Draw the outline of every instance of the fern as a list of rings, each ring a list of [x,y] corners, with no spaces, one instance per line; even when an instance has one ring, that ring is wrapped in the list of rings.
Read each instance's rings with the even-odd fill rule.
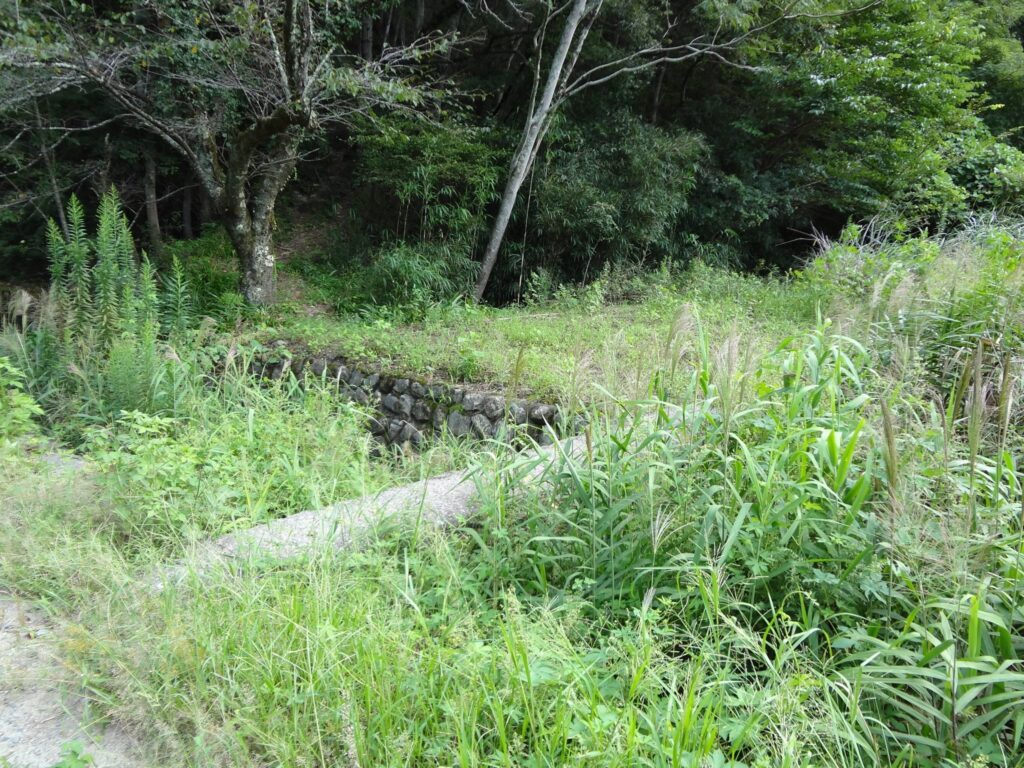
[[[192,323],[193,317],[193,302],[188,280],[180,260],[175,256],[172,262],[171,273],[164,278],[163,317],[163,324],[168,336],[172,338],[178,337],[186,331]]]
[[[66,284],[65,292],[69,302],[69,314],[67,318],[72,336],[81,337],[87,334],[93,323],[93,305],[90,267],[92,251],[86,232],[84,209],[76,196],[72,195],[68,202],[67,211],[69,234],[66,244],[67,263]]]
[[[156,385],[158,378],[160,364],[157,352],[157,344],[160,327],[159,308],[160,303],[155,271],[149,259],[143,254],[137,282],[136,305],[137,324],[136,329],[139,345],[140,375],[150,382],[151,389],[149,395],[151,399],[155,397]]]
[[[138,268],[134,243],[128,220],[122,209],[119,200],[115,210],[117,236],[116,247],[118,263],[123,279],[127,282],[134,282],[137,277]],[[111,192],[117,200],[116,193],[112,187]]]
[[[138,279],[138,311],[137,318],[139,331],[144,334],[151,331],[154,339],[159,328],[160,318],[160,300],[155,270],[147,256],[143,253]]]
[[[158,351],[162,323],[172,337],[186,333],[193,319],[193,300],[183,266],[176,257],[161,290],[156,271],[144,254],[138,262],[130,227],[115,189],[104,194],[98,207],[94,238],[88,236],[84,208],[75,196],[67,204],[68,233],[64,234],[53,220],[48,224],[47,237],[56,312],[49,327],[40,328],[35,339],[53,339],[53,362],[47,365],[49,388],[45,393],[47,403],[64,401],[74,404],[77,415],[105,419],[116,416],[121,410],[155,409],[166,368]]]
[[[122,325],[122,308],[120,290],[120,277],[115,253],[100,249],[93,275],[95,286],[95,308],[98,331],[101,344],[107,346],[112,342]],[[98,249],[103,241],[98,238]]]
[[[104,368],[101,373],[102,395],[102,407],[108,415],[116,417],[125,411],[151,411],[154,380],[152,367],[153,357],[142,350],[140,341],[136,338],[126,335],[117,339],[111,344]]]
[[[112,189],[102,196],[97,213],[97,224],[94,245],[96,256],[97,265],[113,262],[114,267],[118,269],[119,247],[120,202]]]
[[[63,235],[55,220],[51,218],[47,226],[47,246],[51,277],[51,294],[60,311],[64,302],[68,265],[68,258],[67,245]]]
[[[124,281],[121,287],[120,306],[118,332],[125,335],[138,335],[140,321],[140,312],[139,299],[137,293],[137,281]]]
[[[122,212],[119,197],[112,187],[102,198],[98,213],[97,233],[95,240],[96,265],[94,271],[96,285],[95,294],[98,325],[102,344],[108,347],[120,332],[132,332],[135,326],[135,293],[137,278],[133,246],[127,220]]]

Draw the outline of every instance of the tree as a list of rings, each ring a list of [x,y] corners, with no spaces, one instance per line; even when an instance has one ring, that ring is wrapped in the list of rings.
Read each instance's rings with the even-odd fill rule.
[[[143,156],[144,168],[144,190],[149,249],[151,255],[158,258],[162,255],[162,239],[157,200],[157,168],[156,159],[151,151],[146,151]]]
[[[554,112],[556,99],[566,77],[570,74],[594,19],[600,10],[601,0],[572,0],[558,45],[550,65],[540,101],[530,105],[518,146],[512,158],[510,171],[482,261],[474,293],[477,302],[481,300],[485,291],[507,229],[519,193],[533,163]]]
[[[159,4],[137,0],[104,10],[73,2],[21,2],[13,36],[0,53],[0,106],[14,112],[31,100],[78,89],[100,95],[116,106],[120,118],[159,137],[189,164],[231,240],[242,267],[242,290],[247,300],[258,305],[273,299],[275,261],[272,242],[275,203],[301,156],[303,144],[330,124],[344,124],[382,108],[417,111],[433,96],[429,85],[411,84],[407,76],[420,57],[443,44],[439,38],[421,39],[405,46],[387,46],[368,59],[346,51],[339,42],[358,34],[363,17],[343,1],[265,0],[241,4],[196,0],[170,0]]]
[[[590,32],[598,18],[614,4],[601,0],[573,0],[560,8],[549,12],[541,26],[533,92],[518,146],[513,156],[507,181],[484,254],[474,292],[475,299],[480,302],[485,292],[520,192],[557,111],[568,99],[585,90],[603,85],[619,77],[702,58],[709,58],[737,67],[746,65],[729,59],[728,55],[759,34],[783,22],[804,18],[834,17],[860,12],[880,4],[880,0],[873,0],[857,7],[813,13],[803,10],[808,4],[792,0],[766,16],[766,21],[760,21],[747,9],[755,7],[747,3],[719,3],[715,12],[718,17],[712,31],[678,37],[682,30],[675,15],[665,14],[665,29],[645,45],[594,64],[581,73],[575,71]],[[562,32],[547,70],[541,91],[543,39],[549,20],[565,13]],[[673,10],[670,3],[658,2],[655,10]]]

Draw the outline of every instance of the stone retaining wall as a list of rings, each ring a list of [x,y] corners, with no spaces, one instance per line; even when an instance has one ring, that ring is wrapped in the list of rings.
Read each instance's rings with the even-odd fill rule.
[[[398,378],[356,368],[339,359],[314,358],[306,360],[289,359],[263,363],[259,372],[264,377],[278,379],[290,373],[301,379],[304,372],[334,382],[343,395],[358,403],[373,406],[380,414],[370,423],[372,433],[388,444],[420,446],[427,437],[446,431],[456,437],[492,438],[504,434],[525,433],[542,445],[551,441],[549,426],[559,435],[565,432],[561,410],[556,404],[520,399],[507,400],[504,396],[475,388],[424,383],[408,378]]]

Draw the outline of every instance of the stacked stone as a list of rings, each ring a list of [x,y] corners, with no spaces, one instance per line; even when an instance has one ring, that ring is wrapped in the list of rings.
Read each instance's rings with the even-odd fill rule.
[[[548,439],[547,427],[561,428],[561,415],[557,405],[520,399],[507,400],[503,396],[467,388],[422,383],[408,378],[397,378],[357,369],[340,360],[318,358],[301,362],[288,360],[263,366],[263,376],[276,379],[290,372],[299,377],[305,369],[312,375],[334,381],[343,395],[357,403],[374,406],[380,414],[370,423],[373,434],[389,444],[420,446],[427,436],[447,430],[452,436],[485,439],[497,437],[512,426],[544,444]]]

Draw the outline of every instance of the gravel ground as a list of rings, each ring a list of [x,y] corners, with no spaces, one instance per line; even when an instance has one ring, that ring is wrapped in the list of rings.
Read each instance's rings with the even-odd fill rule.
[[[140,746],[129,734],[115,725],[91,726],[87,703],[73,676],[61,663],[48,642],[53,631],[41,615],[6,595],[0,595],[0,766],[14,768],[52,768],[60,760],[62,746],[77,740],[92,758],[95,768],[140,768],[145,765]]]

